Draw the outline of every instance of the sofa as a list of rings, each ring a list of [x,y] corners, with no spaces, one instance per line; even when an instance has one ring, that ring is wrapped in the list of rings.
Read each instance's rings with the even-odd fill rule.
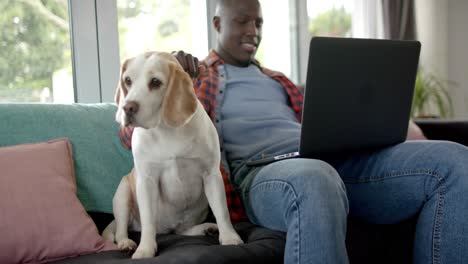
[[[112,219],[112,197],[122,176],[126,175],[133,166],[131,152],[123,147],[118,136],[119,128],[114,119],[116,105],[108,103],[86,104],[55,104],[5,103],[0,105],[0,167],[2,171],[0,178],[0,233],[4,236],[0,243],[0,263],[186,263],[282,263],[286,234],[244,222],[233,224],[246,244],[237,246],[219,246],[216,235],[191,237],[171,234],[157,236],[158,252],[156,257],[137,261],[130,259],[131,253],[118,251],[114,245],[103,240],[99,235]],[[351,263],[410,263],[415,219],[395,225],[373,225],[349,218],[347,246]],[[415,120],[428,138],[453,140],[468,145],[468,123],[463,121],[437,120]],[[129,236],[138,242],[140,233],[132,232]]]

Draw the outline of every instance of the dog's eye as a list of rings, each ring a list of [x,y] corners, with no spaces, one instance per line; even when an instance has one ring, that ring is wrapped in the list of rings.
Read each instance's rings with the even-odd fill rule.
[[[162,82],[158,79],[156,78],[152,78],[149,84],[149,86],[150,90],[157,89],[161,86]]]
[[[128,85],[128,87],[132,85],[132,79],[131,81],[130,77],[125,77],[124,81],[126,85],[127,87]]]

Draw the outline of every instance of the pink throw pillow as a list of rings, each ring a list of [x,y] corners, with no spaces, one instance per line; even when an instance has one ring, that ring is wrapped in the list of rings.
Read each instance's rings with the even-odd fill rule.
[[[409,123],[407,135],[407,140],[427,140],[427,138],[422,131],[418,125],[412,120],[410,120]]]
[[[46,142],[5,147],[0,147],[0,255],[0,263],[43,263],[55,260],[103,251],[116,249],[114,245],[103,240],[100,236],[94,223],[84,209],[77,197],[71,146],[70,142],[65,138]]]

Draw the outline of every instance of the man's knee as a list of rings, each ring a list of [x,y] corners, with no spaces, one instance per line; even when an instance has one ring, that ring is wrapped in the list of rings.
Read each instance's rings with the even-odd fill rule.
[[[330,194],[335,193],[339,196],[346,195],[344,183],[335,169],[330,165],[324,161],[312,159],[291,159],[278,162],[274,165],[284,168],[289,168],[284,174],[282,178],[286,181],[301,195],[326,194]]]
[[[435,143],[432,159],[435,159],[444,177],[451,176],[442,180],[448,184],[452,183],[454,184],[463,185],[462,189],[468,187],[468,166],[465,164],[468,164],[468,148],[460,144],[452,142],[446,141],[442,141]]]
[[[335,221],[349,212],[349,206],[345,186],[337,171],[329,164],[320,160],[306,159],[297,159],[289,161],[292,162],[288,166],[292,168],[285,178],[289,183],[295,192],[296,196],[295,202],[297,206],[314,213],[322,216],[322,218],[331,221]],[[285,215],[291,215],[290,210],[295,209],[289,205],[289,209]]]
[[[466,164],[468,164],[468,148],[460,144],[454,142],[446,141],[428,141],[426,147],[421,150],[422,156],[421,162],[424,162],[436,165],[440,173],[452,172],[461,169],[466,168]]]
[[[426,155],[425,159],[431,159],[435,161],[439,161],[451,163],[453,161],[457,162],[461,159],[466,160],[468,157],[468,151],[467,147],[457,143],[449,141],[440,141],[432,141],[410,142],[410,144],[417,144],[418,148],[413,151],[419,151],[422,155]]]
[[[251,216],[258,220],[258,223],[269,226],[279,226],[286,227],[289,219],[294,216],[294,212],[297,212],[298,208],[304,208],[301,212],[305,213],[320,212],[323,218],[332,217],[340,217],[340,215],[346,215],[348,211],[348,200],[346,194],[345,186],[335,169],[329,164],[319,160],[307,159],[290,159],[273,163],[266,166],[257,174],[249,193],[249,203],[252,207]],[[274,215],[280,218],[263,217]],[[322,212],[334,212],[327,214]]]

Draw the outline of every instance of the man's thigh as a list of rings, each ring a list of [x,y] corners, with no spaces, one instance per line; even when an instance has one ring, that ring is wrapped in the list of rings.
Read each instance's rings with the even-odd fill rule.
[[[460,145],[448,142],[434,141],[407,141],[407,142],[370,153],[364,153],[341,160],[330,161],[345,183],[350,207],[350,215],[376,223],[395,223],[413,216],[419,213],[425,202],[435,191],[443,177],[451,170],[450,166],[467,159],[466,149],[463,154],[453,158],[453,152],[460,149]]]
[[[310,159],[291,159],[272,163],[262,168],[255,177],[244,199],[248,216],[254,223],[269,227],[277,230],[286,231],[288,227],[289,218],[293,217],[291,213],[299,206],[304,207],[300,211],[302,219],[318,216],[322,219],[329,219],[340,216],[346,217],[348,206],[344,184],[335,169],[330,165],[322,161]]]

